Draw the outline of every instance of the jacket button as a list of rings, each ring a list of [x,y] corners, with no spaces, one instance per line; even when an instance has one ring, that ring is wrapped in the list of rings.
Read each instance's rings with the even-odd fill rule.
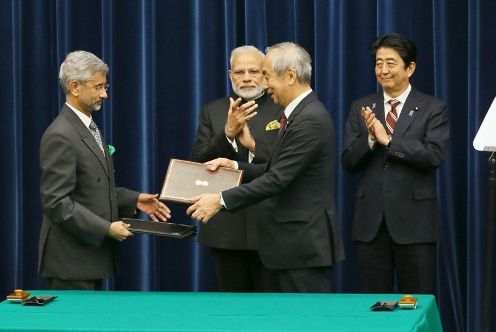
[[[99,183],[101,183],[101,178],[98,178],[97,181]]]

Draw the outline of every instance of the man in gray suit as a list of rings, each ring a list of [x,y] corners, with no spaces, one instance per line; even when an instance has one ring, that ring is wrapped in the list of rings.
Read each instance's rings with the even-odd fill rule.
[[[436,171],[443,161],[449,138],[449,129],[446,103],[413,88],[409,81],[416,68],[416,49],[414,44],[405,37],[393,33],[379,37],[372,46],[375,57],[375,75],[383,91],[362,98],[352,103],[346,126],[345,144],[342,159],[343,166],[350,173],[361,173],[361,179],[356,195],[353,226],[353,233],[360,265],[362,291],[368,293],[392,293],[396,273],[400,293],[434,293],[437,230],[439,217],[436,181]]]
[[[269,292],[330,292],[330,266],[344,258],[343,248],[337,224],[334,195],[335,175],[335,146],[334,127],[331,117],[310,87],[311,71],[311,57],[305,49],[295,43],[280,43],[268,48],[263,64],[263,70],[268,92],[274,101],[284,108],[284,115],[281,119],[281,127],[269,161],[265,164],[238,163],[224,158],[219,158],[211,161],[211,171],[221,166],[243,169],[249,182],[218,194],[204,194],[192,199],[196,202],[186,210],[194,219],[205,222],[222,209],[230,211],[260,202],[259,212],[262,217],[259,222],[258,247],[262,262],[269,269]]]
[[[102,288],[102,279],[116,275],[119,266],[116,260],[118,244],[133,234],[127,230],[128,225],[118,219],[122,217],[132,217],[138,209],[146,213],[155,221],[166,221],[170,216],[170,210],[162,203],[158,201],[158,195],[140,193],[123,188],[116,188],[114,180],[114,170],[111,155],[99,130],[92,118],[93,112],[98,111],[107,95],[108,85],[106,79],[108,66],[93,54],[83,51],[75,51],[67,55],[60,68],[59,79],[67,100],[59,114],[44,133],[40,144],[41,186],[42,205],[44,214],[40,237],[39,252],[39,272],[46,278],[48,289],[74,289],[93,290]]]
[[[229,75],[236,98],[221,98],[208,103],[201,111],[196,142],[193,148],[192,161],[205,162],[221,156],[240,161],[258,163],[269,161],[272,146],[277,137],[279,120],[282,111],[281,107],[275,104],[264,90],[262,67],[264,54],[252,46],[242,46],[234,49],[231,54]],[[234,212],[222,211],[207,224],[200,226],[199,241],[202,245],[209,246],[214,259],[219,290],[231,292],[261,292],[267,289],[267,273],[257,253],[257,226],[259,217],[258,208],[256,206]],[[244,131],[249,131],[253,140],[246,142],[242,141]]]

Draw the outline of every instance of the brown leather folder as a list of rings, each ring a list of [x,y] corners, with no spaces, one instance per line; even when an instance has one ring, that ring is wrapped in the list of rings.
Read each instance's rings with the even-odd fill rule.
[[[133,233],[141,233],[162,236],[177,238],[183,238],[197,234],[196,233],[196,227],[193,225],[188,225],[171,223],[148,221],[139,219],[123,218],[122,221],[127,224],[130,224],[129,231]]]
[[[194,162],[176,159],[171,159],[168,168],[160,196],[159,200],[166,201],[173,201],[182,203],[191,204],[190,198],[205,193],[217,193],[237,186],[241,183],[243,173],[241,170],[237,170],[226,168],[220,168],[214,172],[210,171],[206,165]]]

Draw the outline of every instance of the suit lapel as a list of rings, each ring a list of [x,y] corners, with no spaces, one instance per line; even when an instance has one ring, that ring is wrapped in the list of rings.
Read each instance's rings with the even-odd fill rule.
[[[104,155],[100,149],[93,136],[89,130],[73,111],[68,106],[64,104],[62,111],[71,124],[78,132],[81,137],[82,142],[90,149],[97,159],[105,171],[107,176],[109,177],[109,170],[108,163],[106,157],[107,153]],[[102,143],[104,147],[107,146],[102,136]]]
[[[375,95],[371,97],[372,104],[370,105],[365,105],[370,107],[374,113],[376,118],[380,121],[382,125],[386,128],[386,124],[385,119],[386,117],[384,103],[384,97],[383,93],[378,93]]]
[[[302,111],[303,107],[317,99],[314,92],[312,92],[304,98],[295,108],[289,117],[287,121],[285,130],[279,135],[275,143],[273,151],[267,165],[267,170],[275,157],[276,159],[282,147],[284,139],[294,120],[295,116]]]
[[[293,122],[296,115],[300,112],[301,112],[304,107],[311,102],[312,102],[317,99],[316,98],[315,94],[316,93],[312,92],[306,96],[295,108],[289,117],[286,124],[286,129],[282,134],[281,136],[285,136],[284,135]]]
[[[417,106],[418,100],[416,96],[416,92],[413,87],[403,107],[399,118],[394,130],[394,135],[398,137],[402,137],[415,119],[419,110]]]

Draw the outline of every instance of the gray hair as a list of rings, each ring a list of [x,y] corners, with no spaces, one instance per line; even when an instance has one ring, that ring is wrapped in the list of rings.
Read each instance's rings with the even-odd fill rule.
[[[311,65],[311,58],[308,52],[298,44],[290,42],[282,42],[269,47],[266,50],[266,54],[272,51],[272,61],[271,66],[278,76],[282,75],[287,69],[292,68],[296,71],[299,82],[306,83],[310,83],[311,79],[312,66]]]
[[[263,59],[264,55],[265,54],[255,47],[250,45],[245,45],[236,48],[232,50],[230,58],[230,63],[231,69],[233,64],[233,59],[236,55],[244,53],[253,52],[255,52],[259,54]]]
[[[108,72],[108,65],[92,53],[85,51],[75,51],[68,54],[60,67],[59,76],[59,81],[66,96],[70,91],[70,81],[76,81],[85,82],[89,80],[93,74],[100,72],[106,75]]]

